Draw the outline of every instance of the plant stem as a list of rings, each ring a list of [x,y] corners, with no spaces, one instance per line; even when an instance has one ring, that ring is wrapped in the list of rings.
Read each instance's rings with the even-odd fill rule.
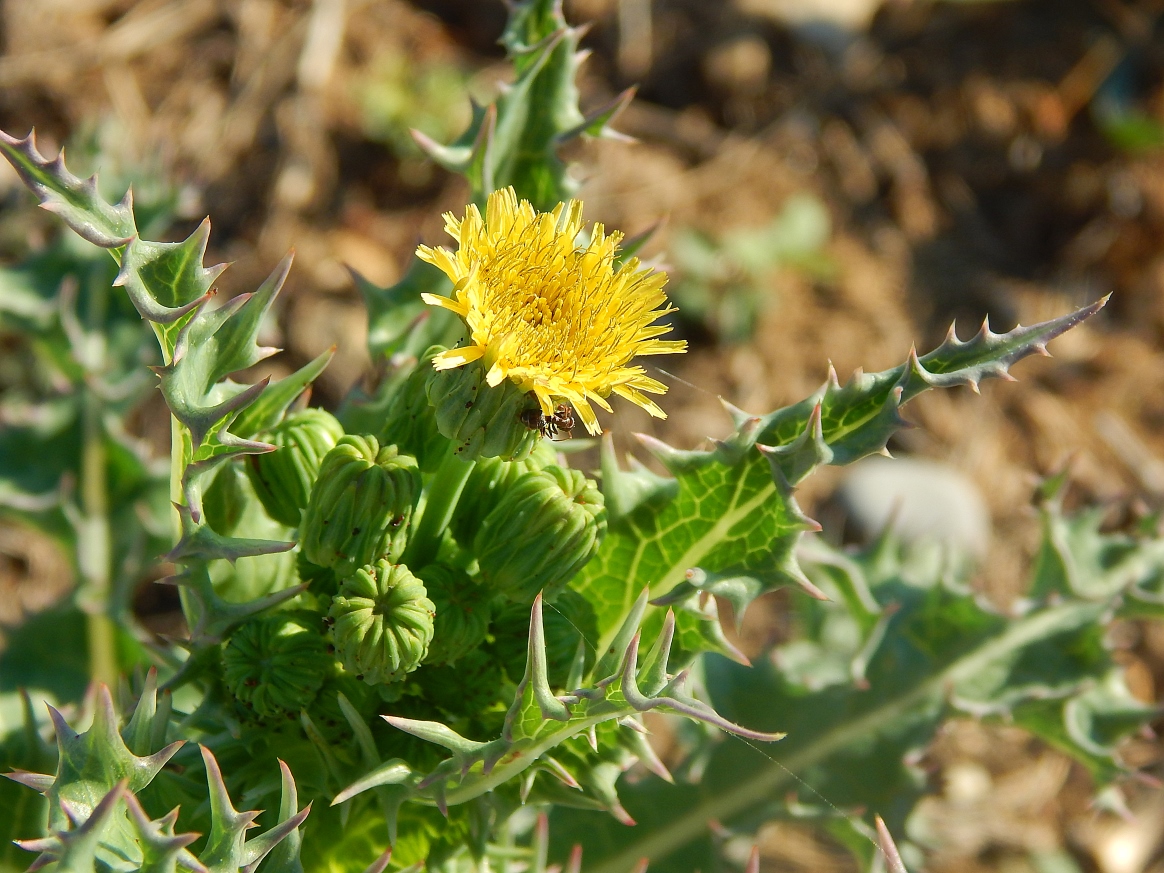
[[[116,628],[111,614],[112,546],[108,510],[108,461],[105,443],[106,437],[103,419],[105,411],[103,399],[90,382],[99,378],[104,365],[104,338],[102,331],[108,290],[98,281],[90,294],[84,328],[74,336],[74,354],[84,373],[85,382],[80,386],[82,427],[82,447],[79,484],[80,514],[77,524],[77,552],[78,568],[83,584],[78,600],[86,615],[90,674],[93,680],[111,685],[117,681]]]
[[[104,430],[101,422],[102,404],[91,390],[85,389],[83,399],[83,441],[80,482],[81,516],[77,548],[79,571],[84,583],[81,601],[86,612],[90,673],[95,681],[111,684],[115,682],[118,674],[115,628],[110,614],[111,548],[108,514],[106,454],[104,442]]]
[[[408,566],[418,568],[432,562],[436,557],[443,534],[450,522],[458,501],[469,476],[474,468],[476,461],[463,461],[450,451],[443,460],[431,483],[420,520],[415,526],[403,559]]]
[[[816,765],[852,744],[875,736],[921,706],[941,707],[948,690],[979,672],[991,663],[1036,641],[1096,622],[1111,606],[1107,603],[1080,603],[1076,602],[1044,610],[1022,620],[913,688],[862,715],[823,733],[783,760],[758,768],[755,775],[730,789],[719,793],[611,857],[590,868],[589,873],[627,873],[642,859],[658,860],[671,854],[702,835],[711,821],[727,822],[733,817],[779,797],[782,790],[798,778],[795,774]]]

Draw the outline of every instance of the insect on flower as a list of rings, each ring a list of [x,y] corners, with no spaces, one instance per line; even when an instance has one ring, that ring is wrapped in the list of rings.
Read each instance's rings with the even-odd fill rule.
[[[469,205],[463,218],[445,214],[445,229],[457,242],[456,250],[421,245],[417,257],[440,268],[454,283],[451,297],[422,293],[424,302],[453,311],[467,327],[470,343],[438,354],[433,360],[435,370],[450,370],[481,359],[490,388],[508,379],[537,398],[542,418],[559,431],[568,430],[560,416],[563,405],[595,436],[601,431],[593,406],[610,411],[609,395],[618,395],[662,419],[667,415],[647,394],[662,395],[668,389],[633,361],[642,356],[684,353],[686,341],[661,339],[672,327],[658,321],[674,311],[663,290],[668,277],[641,264],[637,258],[619,259],[620,232],[607,233],[601,224],[592,225],[588,236],[583,235],[582,203],[572,200],[542,214],[508,188],[491,193],[484,213]]]
[[[521,422],[531,430],[538,430],[544,438],[556,439],[560,433],[566,433],[565,439],[569,439],[575,426],[574,412],[568,404],[559,404],[551,415],[544,415],[540,409],[528,409],[523,411],[520,416]]]

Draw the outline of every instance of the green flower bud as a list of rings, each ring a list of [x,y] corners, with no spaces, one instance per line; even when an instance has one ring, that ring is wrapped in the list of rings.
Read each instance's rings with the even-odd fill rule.
[[[466,460],[481,458],[499,457],[505,460],[522,460],[528,456],[541,437],[538,430],[530,428],[521,421],[523,411],[539,408],[532,393],[524,392],[508,378],[494,388],[486,383],[486,369],[482,361],[478,360],[452,369],[430,371],[427,383],[427,396],[434,410],[437,428],[442,435],[454,443],[454,452]]]
[[[231,693],[261,717],[272,717],[302,709],[313,701],[334,665],[326,640],[310,619],[286,613],[276,613],[247,621],[231,637],[222,652],[224,681]]]
[[[333,416],[321,409],[309,408],[288,415],[282,422],[261,436],[263,440],[278,447],[274,452],[248,456],[247,473],[256,494],[272,519],[291,527],[298,527],[323,459],[344,434],[343,428]]]
[[[431,564],[416,574],[424,583],[429,597],[435,605],[434,633],[425,664],[451,664],[483,643],[488,630],[490,615],[487,592],[463,571],[443,564]]]
[[[395,390],[385,410],[385,418],[380,433],[382,442],[397,445],[401,451],[413,455],[423,472],[433,472],[448,450],[448,443],[437,427],[435,412],[428,399],[427,384],[432,372],[431,358],[444,347],[434,345],[419,359],[413,370]]]
[[[427,595],[425,587],[406,567],[381,560],[362,568],[342,581],[339,593],[333,598],[330,610],[337,655],[346,669],[369,684],[381,684],[393,682],[416,669],[425,657],[433,636],[434,605]]]
[[[490,653],[482,649],[476,649],[460,659],[456,665],[426,665],[417,675],[417,681],[423,691],[424,699],[452,718],[461,718],[467,715],[478,717],[491,707],[508,699],[504,685],[502,668]]]
[[[552,687],[564,688],[581,641],[585,654],[587,670],[593,665],[595,658],[594,646],[598,638],[597,619],[593,607],[585,597],[571,589],[565,589],[553,602],[543,604],[543,629],[546,648],[549,681]],[[519,604],[512,604],[496,611],[491,629],[494,637],[495,660],[504,665],[511,681],[519,682],[525,669],[530,621],[530,607]]]
[[[542,470],[556,462],[556,453],[548,439],[537,443],[527,459],[520,461],[505,461],[499,458],[487,458],[478,460],[464,487],[451,522],[451,529],[456,539],[467,546],[471,544],[476,533],[484,519],[519,478],[527,473]]]
[[[606,531],[607,519],[603,496],[594,483],[578,471],[551,466],[544,470],[525,474],[514,483],[480,525],[473,540],[482,579],[487,587],[519,603],[530,603],[541,590],[550,599],[592,558]]]
[[[325,457],[303,516],[300,541],[304,559],[317,566],[330,568],[341,578],[383,557],[393,562],[403,553],[413,510],[421,488],[420,476],[416,462],[411,456],[399,454],[395,446],[380,447],[375,437],[347,435],[341,438]]]

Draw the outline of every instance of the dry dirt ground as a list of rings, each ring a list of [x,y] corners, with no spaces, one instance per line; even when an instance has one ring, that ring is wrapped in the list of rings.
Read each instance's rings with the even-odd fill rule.
[[[827,274],[776,269],[754,281],[762,304],[751,340],[729,344],[709,329],[689,328],[693,351],[676,364],[665,424],[623,409],[612,424],[621,432],[646,429],[685,447],[728,428],[716,395],[757,413],[802,398],[824,379],[830,359],[839,373],[886,368],[939,341],[953,317],[964,337],[988,314],[996,330],[1049,317],[1111,292],[1108,309],[1052,346],[1055,356],[1016,367],[1021,382],[923,396],[908,411],[916,424],[892,448],[946,461],[981,486],[996,532],[977,581],[1002,604],[1020,594],[1038,526],[1029,506],[1035,480],[1072,462],[1074,500],[1110,504],[1112,524],[1124,523],[1164,503],[1164,59],[1160,0],[1024,0],[1020,2],[889,2],[861,32],[785,24],[782,0],[575,0],[566,7],[572,22],[593,22],[585,43],[593,52],[581,83],[584,103],[594,106],[636,81],[640,96],[617,125],[637,143],[597,142],[574,151],[589,216],[632,234],[667,219],[647,253],[663,253],[676,230],[691,227],[716,235],[767,224],[792,194],[809,192],[826,204],[832,223]],[[465,186],[417,157],[400,131],[410,119],[437,134],[455,131],[467,113],[460,88],[486,97],[505,74],[497,39],[505,16],[501,2],[483,0],[2,0],[0,126],[16,134],[36,125],[45,151],[99,122],[122,161],[156,160],[184,186],[184,216],[171,232],[177,239],[206,212],[214,218],[213,258],[235,262],[220,284],[227,294],[251,289],[290,246],[299,253],[272,342],[288,349],[278,365],[290,369],[335,343],[340,351],[315,396],[334,405],[366,369],[364,316],[345,264],[383,285],[400,276],[418,240],[439,240],[441,211],[463,206]],[[1164,868],[1159,857],[1164,808],[1159,790],[1134,793],[1135,822],[1089,810],[1085,775],[1016,732],[956,724],[931,750],[938,817],[950,824],[934,871],[1031,870],[1025,852],[1068,849],[1083,868],[1118,873]],[[1129,625],[1117,637],[1139,695],[1157,701],[1164,682],[1164,632]],[[765,836],[765,864],[770,871],[834,869],[833,856],[804,833],[783,827]],[[1137,113],[1147,134],[1123,146],[1104,121],[1113,111]],[[771,643],[778,598],[747,626],[745,645]],[[836,474],[814,478],[800,496],[810,513],[836,487]],[[1141,761],[1158,761],[1160,745],[1146,738],[1127,751]]]

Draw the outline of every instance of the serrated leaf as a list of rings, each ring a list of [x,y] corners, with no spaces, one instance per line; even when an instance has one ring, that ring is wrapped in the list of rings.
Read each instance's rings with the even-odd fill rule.
[[[559,3],[535,0],[514,5],[503,39],[516,70],[516,79],[488,108],[474,107],[473,119],[467,131],[446,147],[414,133],[416,140],[432,158],[450,170],[466,175],[472,188],[474,201],[483,205],[489,191],[513,185],[519,197],[531,201],[539,210],[547,211],[571,196],[577,187],[557,153],[558,145],[565,139],[585,133],[601,132],[623,105],[622,101],[600,109],[591,119],[584,116],[578,107],[577,72],[585,56],[577,48],[583,31],[567,26]]]
[[[792,583],[795,579],[793,550],[801,532],[814,526],[799,510],[789,490],[776,488],[767,466],[757,455],[755,460],[731,465],[715,461],[682,472],[676,478],[676,495],[667,502],[645,504],[617,521],[613,519],[597,556],[582,571],[572,585],[595,606],[601,635],[599,649],[603,650],[628,613],[638,591],[648,585],[652,599],[661,597],[685,581],[688,571],[698,567],[718,572],[730,569],[742,573],[751,570]]]
[[[1116,755],[1118,743],[1153,718],[1157,710],[1132,698],[1103,640],[1104,627],[1137,577],[1124,576],[1124,588],[1107,588],[1104,597],[1087,598],[1071,593],[1015,617],[992,611],[962,586],[950,582],[940,551],[922,547],[907,551],[885,538],[860,554],[830,556],[821,542],[800,556],[831,601],[806,601],[801,620],[805,637],[784,645],[750,670],[712,656],[705,661],[712,702],[726,718],[788,733],[782,744],[763,750],[732,740],[713,745],[700,785],[671,788],[654,778],[619,788],[629,815],[652,822],[648,836],[619,829],[591,813],[555,812],[557,855],[562,858],[570,842],[587,833],[588,872],[623,873],[648,856],[653,870],[690,871],[715,848],[706,822],[747,830],[771,818],[792,815],[786,791],[822,805],[822,812],[842,823],[857,808],[882,815],[898,833],[926,781],[906,763],[914,751],[925,747],[952,708],[1021,725],[1088,766],[1100,784],[1127,773]],[[1121,536],[1089,534],[1117,545]],[[1143,544],[1149,555],[1156,543]]]
[[[951,334],[939,348],[919,359],[914,353],[904,365],[876,374],[857,374],[842,388],[833,375],[811,398],[761,417],[740,417],[737,432],[710,452],[680,451],[652,439],[644,442],[676,478],[678,494],[668,502],[643,506],[612,523],[597,556],[573,583],[594,604],[604,645],[624,619],[637,592],[646,584],[654,600],[673,594],[680,601],[694,588],[688,575],[694,573],[713,579],[757,580],[760,584],[735,585],[731,593],[737,608],[745,607],[756,594],[781,584],[806,584],[794,555],[802,533],[816,527],[797,507],[790,487],[821,464],[846,464],[882,449],[891,435],[903,424],[900,405],[928,388],[970,384],[1005,374],[1012,363],[1044,349],[1047,342],[1099,311],[1104,300],[1063,317],[1000,335],[984,330],[964,343]]]
[[[898,411],[902,405],[931,387],[976,386],[985,378],[1004,377],[1014,363],[1032,354],[1046,354],[1046,343],[1097,313],[1107,303],[1105,298],[1062,317],[1028,327],[1018,327],[1005,334],[993,334],[985,323],[975,338],[961,342],[952,330],[937,349],[919,358],[913,351],[904,365],[876,374],[857,373],[843,388],[831,378],[816,394],[798,404],[763,416],[756,439],[759,444],[777,447],[789,447],[809,431],[815,408],[820,405],[820,434],[832,457],[826,463],[847,464],[880,450],[902,423]],[[784,472],[793,485],[812,468],[794,467]]]
[[[553,697],[545,677],[545,646],[541,623],[541,598],[533,604],[525,676],[510,707],[501,738],[485,743],[468,740],[442,724],[385,716],[397,728],[450,750],[454,754],[428,773],[406,776],[391,770],[391,778],[408,789],[408,798],[443,809],[471,801],[520,776],[528,793],[537,768],[550,769],[560,779],[562,774],[543,759],[550,751],[600,725],[653,710],[676,713],[758,741],[771,742],[780,736],[747,728],[728,722],[706,705],[689,697],[682,691],[686,675],[668,676],[666,669],[670,639],[669,629],[641,666],[638,654],[639,638],[637,617],[628,622],[619,638],[626,641],[616,658],[599,660],[601,670],[616,662],[618,671],[566,696]],[[353,783],[336,798],[347,799],[380,783],[373,775]],[[600,807],[619,814],[621,810],[616,797],[599,798]],[[610,792],[619,767],[609,779]],[[640,597],[638,617],[646,600]]]
[[[178,243],[158,243],[135,238],[124,253],[120,272],[114,281],[115,286],[123,287],[141,316],[154,325],[167,362],[172,359],[180,330],[195,309],[206,302],[213,293],[213,283],[226,268],[225,264],[207,268],[202,265],[211,224],[206,219],[185,241]]]
[[[278,424],[289,407],[313,383],[329,364],[336,350],[333,346],[290,375],[266,385],[257,398],[239,414],[230,427],[231,432],[241,438],[249,438]]]
[[[132,197],[128,192],[120,203],[111,206],[98,194],[96,176],[82,181],[65,168],[63,151],[51,160],[44,158],[37,149],[32,131],[26,138],[18,139],[0,131],[0,150],[15,168],[25,183],[40,200],[43,207],[59,215],[78,235],[103,248],[113,248],[126,245],[137,233],[132,211]]]

